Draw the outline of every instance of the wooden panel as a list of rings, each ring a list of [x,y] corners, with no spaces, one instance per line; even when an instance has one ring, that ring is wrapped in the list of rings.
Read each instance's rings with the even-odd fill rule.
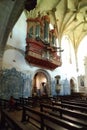
[[[51,31],[50,32],[49,25],[50,21],[49,16],[45,16],[41,18],[38,17],[34,19],[35,18],[31,18],[27,20],[27,30],[26,47],[25,58],[29,63],[30,64],[40,67],[44,67],[43,68],[52,70],[62,65],[61,64],[60,56],[57,55],[57,47],[55,47],[55,38],[57,38],[56,33],[56,28],[55,28]]]

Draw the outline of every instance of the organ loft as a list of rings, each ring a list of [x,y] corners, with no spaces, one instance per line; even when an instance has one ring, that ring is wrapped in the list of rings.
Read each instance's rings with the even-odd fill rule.
[[[25,57],[27,61],[31,64],[38,66],[42,66],[40,67],[52,70],[60,66],[61,66],[61,59],[59,55],[57,53],[58,49],[59,49],[61,48],[57,46],[56,42],[57,34],[58,36],[56,28],[52,29],[50,31],[49,23],[50,25],[50,19],[48,15],[45,15],[45,16],[33,18],[28,18],[27,21],[27,31],[26,46],[26,50]]]

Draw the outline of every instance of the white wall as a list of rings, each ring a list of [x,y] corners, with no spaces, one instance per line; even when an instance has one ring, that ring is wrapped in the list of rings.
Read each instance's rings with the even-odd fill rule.
[[[12,38],[10,38],[10,34],[7,42],[6,51],[4,52],[3,61],[3,68],[5,68],[10,69],[14,67],[15,68],[17,69],[15,70],[22,71],[24,73],[29,74],[32,78],[33,76],[33,75],[37,69],[39,69],[38,67],[34,67],[25,61],[25,51],[26,39],[27,25],[26,21],[26,17],[24,13],[24,11],[15,25],[12,31]],[[67,75],[63,75],[65,74],[63,69],[61,68],[63,67],[58,67],[60,68],[57,68],[54,70],[53,71],[47,70],[51,77],[51,79],[52,81],[50,82],[54,82],[56,74],[57,75],[61,75],[61,80],[65,81]],[[51,87],[55,87],[55,84],[51,84],[54,85]]]
[[[3,68],[10,68],[8,69],[15,67],[17,70],[22,71],[29,70],[29,66],[25,60],[25,53],[26,37],[26,32],[27,28],[26,17],[24,13],[25,12],[23,12],[20,17],[16,24],[15,25],[11,33],[12,33],[12,35],[11,39],[10,36],[11,34],[10,34],[8,39],[7,42],[6,49],[7,47],[6,51],[4,52],[3,61]],[[8,47],[10,48],[8,50],[7,46]],[[22,50],[22,54],[21,52]]]

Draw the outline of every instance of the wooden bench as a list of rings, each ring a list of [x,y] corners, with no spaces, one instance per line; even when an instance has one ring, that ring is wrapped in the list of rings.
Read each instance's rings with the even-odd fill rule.
[[[5,109],[9,108],[9,100],[0,98],[0,107],[1,109]],[[23,105],[20,101],[19,99],[15,99],[16,103],[17,106],[21,106],[22,108]]]
[[[62,108],[60,108],[58,107],[45,104],[40,104],[40,111],[48,113],[54,116],[59,117],[63,119],[67,120],[73,123],[75,123],[79,125],[81,125],[85,127],[87,127],[87,114],[82,113],[70,110]]]
[[[28,103],[28,98],[24,98],[20,97],[21,98],[16,99],[18,98],[14,98],[17,104],[21,104],[23,107],[23,105]]]
[[[52,102],[52,106],[59,106],[63,108],[66,108],[72,110],[77,110],[78,111],[87,113],[87,108],[85,107],[80,106],[76,105],[73,105],[64,103],[56,102]]]
[[[64,103],[73,105],[77,105],[83,107],[87,107],[87,103],[83,102],[85,103],[74,101],[70,101],[62,100],[61,103]]]
[[[81,99],[73,100],[75,99],[71,100],[67,100],[69,101],[81,103],[83,103],[87,104],[87,100]]]
[[[11,128],[13,130],[29,130],[29,129],[25,127],[27,126],[24,126],[21,122],[20,120],[20,122],[15,119],[14,117],[9,114],[10,113],[5,110],[2,110],[1,113],[1,128],[3,129],[4,128],[8,128],[6,129]]]
[[[37,103],[39,99],[38,97],[29,97],[27,98],[21,97],[17,100],[19,100],[20,104],[32,107],[34,107]]]
[[[86,128],[80,125],[78,125],[74,123],[68,122],[70,121],[66,121],[63,119],[61,119],[57,117],[53,117],[53,116],[48,114],[47,112],[47,114],[43,112],[38,111],[40,110],[35,110],[31,108],[27,107],[24,107],[23,109],[22,122],[24,122],[28,121],[29,123],[33,123],[33,125],[34,125],[40,129],[41,130],[49,130],[47,129],[52,130],[58,130],[60,128],[62,130],[69,129],[70,130],[74,130],[81,129],[84,130],[82,129],[86,130],[84,129]]]
[[[34,103],[33,104],[33,100],[32,97],[28,98],[25,98],[21,97],[17,99],[15,98],[17,108],[21,110],[22,110],[23,106],[28,106],[32,107]]]
[[[74,93],[70,95],[57,95],[59,96],[55,95],[54,94],[53,99],[56,101],[58,101],[61,100],[59,101],[64,100],[78,100],[79,98],[79,100],[83,98],[81,97],[83,97],[81,93]]]
[[[8,106],[8,100],[0,98],[0,108],[2,109],[3,108],[7,108]]]

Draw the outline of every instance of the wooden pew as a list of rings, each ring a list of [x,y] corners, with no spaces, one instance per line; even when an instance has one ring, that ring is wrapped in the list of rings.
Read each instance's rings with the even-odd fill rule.
[[[87,107],[87,103],[84,102],[84,103],[79,102],[75,101],[70,101],[62,100],[61,103],[64,103],[73,105],[77,105],[83,107]]]
[[[10,128],[13,130],[30,130],[22,124],[20,120],[20,122],[15,119],[14,117],[9,114],[10,113],[5,110],[2,110],[1,113],[1,129],[5,129],[4,128],[8,130]]]
[[[71,100],[67,100],[65,101],[70,101],[74,102],[87,104],[87,100],[81,99],[73,100],[75,99]]]
[[[85,107],[80,106],[76,105],[73,105],[64,103],[56,102],[52,102],[52,106],[59,106],[63,108],[66,108],[72,110],[77,110],[78,111],[87,113],[87,108]]]
[[[87,114],[82,113],[70,110],[58,107],[50,105],[44,104],[40,104],[40,111],[48,113],[54,116],[59,117],[63,119],[67,120],[73,123],[77,123],[75,124],[81,125],[85,127],[87,127]]]
[[[20,99],[21,98],[18,99],[14,98],[14,99],[16,103],[16,107],[18,110],[22,110],[23,108],[23,106],[28,104],[28,105],[30,104],[26,103],[27,102]],[[0,98],[0,107],[1,111],[3,109],[9,109],[9,100],[8,99],[4,99]]]
[[[17,99],[15,98],[14,98],[17,104],[21,104],[22,106],[28,104],[28,98],[25,98],[21,97]]]
[[[0,98],[0,107],[1,109],[5,109],[9,108],[9,100],[8,99],[4,99]],[[20,99],[16,99],[14,98],[15,101],[17,106],[23,106],[23,103],[20,102]]]
[[[8,100],[0,98],[0,106],[1,110],[3,107],[4,109],[8,107]]]
[[[80,93],[74,92],[73,94],[69,95],[63,95],[65,96],[57,95],[59,96],[54,95],[53,97],[55,101],[58,101],[61,100],[59,101],[64,100],[79,100],[77,99],[81,100],[83,96],[82,97],[82,93]]]
[[[34,106],[34,99],[31,97],[26,98],[22,97],[21,97],[18,99],[15,98],[16,103],[18,108],[21,110],[23,107],[23,106],[27,106],[32,107]]]
[[[48,114],[47,112],[47,114],[43,112],[41,112],[38,110],[33,109],[28,107],[24,107],[23,109],[22,122],[30,121],[29,122],[29,123],[33,123],[33,125],[34,125],[40,129],[41,130],[59,130],[57,129],[61,128],[61,130],[70,129],[68,130],[73,130],[82,129],[83,130],[84,129],[85,130],[86,128],[80,125],[78,125],[74,123],[68,122],[70,121],[66,121],[63,119],[61,119],[57,117],[53,117],[53,116]]]

